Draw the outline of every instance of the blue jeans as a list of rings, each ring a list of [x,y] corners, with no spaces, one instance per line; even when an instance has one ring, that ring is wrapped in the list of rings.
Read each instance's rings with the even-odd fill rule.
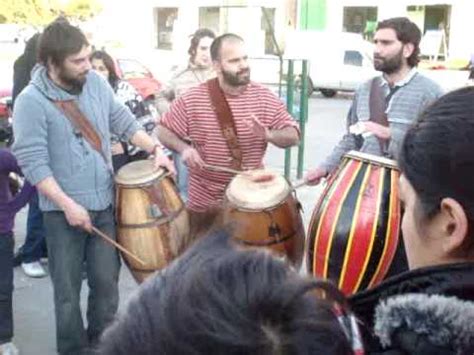
[[[29,263],[37,261],[42,257],[47,256],[47,252],[45,234],[45,229],[43,223],[43,216],[41,211],[39,208],[38,192],[35,192],[30,199],[27,220],[27,231],[24,244],[20,247],[18,252],[19,262]]]
[[[13,281],[13,259],[14,241],[12,233],[6,233],[4,234],[0,233],[0,344],[10,342],[13,336],[13,324],[12,303]]]
[[[89,347],[96,345],[102,332],[113,319],[118,307],[118,283],[120,264],[118,252],[101,238],[69,225],[63,212],[55,211],[53,212],[44,212],[44,221],[47,233],[47,240],[50,274],[53,285],[56,322],[56,338],[58,353],[63,354],[78,354],[84,351]],[[115,240],[115,224],[112,206],[102,211],[89,211],[93,225]],[[86,264],[87,278],[89,289],[87,316],[88,327],[85,331],[80,309],[80,293],[82,282],[82,273],[84,260]]]
[[[177,183],[180,194],[185,203],[188,199],[188,182],[189,178],[188,176],[189,174],[187,166],[184,163],[182,159],[180,154],[173,152],[173,159],[177,173]]]

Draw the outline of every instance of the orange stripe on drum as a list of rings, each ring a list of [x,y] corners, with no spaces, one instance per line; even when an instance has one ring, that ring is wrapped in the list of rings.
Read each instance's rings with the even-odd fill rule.
[[[334,199],[330,201],[328,208],[329,212],[327,214],[329,217],[327,222],[332,222],[332,225],[330,229],[330,233],[326,235],[326,238],[320,238],[326,242],[325,248],[323,256],[324,266],[321,276],[327,279],[328,275],[328,270],[330,259],[330,254],[335,237],[337,224],[341,215],[342,208],[347,197],[359,172],[363,166],[363,162],[351,160],[347,165],[347,172],[341,175],[341,181],[336,185],[341,185],[341,189],[342,194],[340,196],[334,195]],[[319,257],[319,253],[315,255]]]
[[[392,261],[398,245],[400,226],[400,206],[398,186],[399,174],[398,170],[391,170],[391,188],[388,217],[387,229],[385,237],[385,243],[381,258],[380,259],[379,264],[373,278],[369,284],[368,289],[378,284],[384,279]]]

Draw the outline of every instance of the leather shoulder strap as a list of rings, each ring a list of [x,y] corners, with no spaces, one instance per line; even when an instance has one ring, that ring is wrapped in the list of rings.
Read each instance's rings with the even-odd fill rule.
[[[242,170],[242,152],[239,145],[237,133],[232,113],[228,103],[220,86],[217,78],[215,78],[207,81],[211,101],[213,108],[216,113],[217,117],[222,133],[230,151],[232,159],[232,168],[238,170]]]
[[[386,99],[378,77],[376,77],[371,81],[371,86],[369,100],[370,117],[370,121],[377,123],[386,127],[390,126],[389,125],[388,118],[386,113],[387,105]],[[386,152],[388,145],[388,140],[378,139],[380,146],[381,150],[384,154]]]
[[[107,165],[109,166],[109,160],[105,155],[102,149],[102,144],[101,139],[99,135],[93,126],[90,122],[84,115],[77,105],[74,100],[68,100],[66,101],[53,101],[54,105],[64,114],[75,128],[81,133],[84,138],[104,159]]]

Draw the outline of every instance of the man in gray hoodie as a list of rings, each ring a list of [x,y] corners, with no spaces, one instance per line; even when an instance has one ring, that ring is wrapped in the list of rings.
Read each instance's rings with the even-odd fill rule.
[[[13,150],[28,181],[37,186],[46,229],[50,270],[54,293],[58,352],[62,354],[84,354],[95,345],[101,333],[113,318],[118,306],[118,292],[119,258],[116,250],[92,233],[92,225],[115,238],[115,225],[113,213],[114,186],[111,165],[110,134],[124,135],[135,145],[155,155],[155,165],[174,169],[160,147],[145,133],[128,108],[115,99],[115,95],[106,81],[93,71],[89,61],[90,49],[86,37],[79,29],[64,22],[53,22],[43,32],[38,49],[39,65],[33,72],[31,82],[22,92],[17,99],[13,116],[15,141]],[[87,132],[77,126],[77,120],[69,120],[60,107],[68,101],[74,103],[100,137],[98,146],[90,143]],[[90,290],[87,316],[88,330],[84,329],[79,303],[84,257],[86,262],[88,283]]]

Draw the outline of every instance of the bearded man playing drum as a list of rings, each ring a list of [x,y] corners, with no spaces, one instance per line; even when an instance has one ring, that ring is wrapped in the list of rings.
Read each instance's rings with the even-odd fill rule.
[[[220,205],[227,185],[234,176],[233,173],[210,170],[209,165],[240,170],[262,168],[262,161],[268,142],[283,148],[295,145],[299,142],[299,132],[296,124],[288,113],[280,100],[267,89],[260,85],[250,81],[250,70],[243,39],[237,35],[228,33],[216,38],[211,45],[211,56],[217,77],[188,91],[174,102],[169,111],[164,115],[160,124],[158,136],[161,142],[169,148],[180,153],[190,170],[189,193],[188,208],[193,212],[200,213]]]

